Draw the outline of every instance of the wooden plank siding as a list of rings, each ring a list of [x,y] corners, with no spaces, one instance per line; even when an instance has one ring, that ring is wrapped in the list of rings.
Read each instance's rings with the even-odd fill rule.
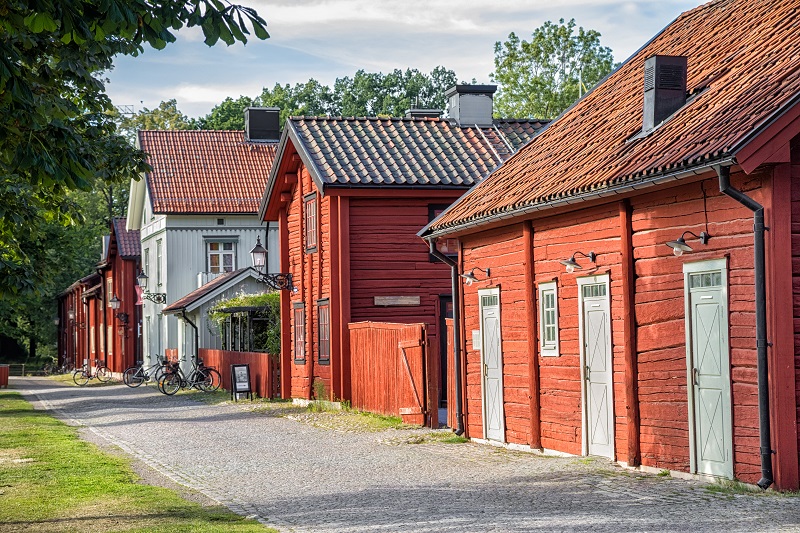
[[[518,223],[461,237],[464,272],[476,267],[492,269],[489,277],[464,288],[463,321],[465,333],[467,435],[474,438],[483,438],[480,347],[472,345],[472,331],[481,329],[477,290],[499,286],[503,360],[505,437],[508,443],[535,445],[537,437],[530,433],[532,412],[529,394],[537,384],[539,388],[540,443],[543,448],[578,455],[582,453],[582,405],[577,277],[607,273],[610,277],[610,296],[616,460],[635,464],[639,452],[642,465],[688,472],[690,460],[683,263],[727,257],[728,270],[734,477],[751,484],[760,478],[758,407],[756,364],[753,257],[753,213],[719,191],[717,176],[711,171],[694,182],[631,197],[628,206],[617,201],[532,220],[534,284],[557,281],[560,357],[541,357],[528,340],[527,315],[537,308],[536,291],[525,287],[526,268],[523,223]],[[795,332],[800,321],[800,194],[792,187],[793,288]],[[733,171],[732,184],[770,209],[772,168],[749,175]],[[692,239],[693,252],[676,258],[665,244],[687,230],[709,232],[712,237],[706,247]],[[800,407],[800,335],[796,335],[790,373],[796,405]],[[596,267],[581,257],[577,258],[584,269],[568,275],[558,260],[569,258],[575,251],[597,253]],[[632,257],[633,295],[623,286],[624,257]],[[800,149],[794,145],[792,177],[800,179]],[[538,383],[531,383],[531,357],[538,357]],[[635,342],[635,349],[626,353],[626,343]],[[636,376],[626,378],[627,368],[633,368]],[[795,426],[789,434],[799,444]],[[629,411],[638,406],[638,419]],[[622,247],[628,243],[631,249],[624,255]],[[629,435],[640,442],[629,442]]]
[[[791,221],[792,265],[793,330],[794,340],[795,398],[795,408],[797,443],[797,449],[800,450],[800,184],[800,145],[800,140],[795,138],[791,145],[790,167],[791,179]]]
[[[287,193],[285,224],[280,233],[282,254],[286,255],[282,270],[291,273],[299,292],[289,295],[283,311],[284,352],[294,353],[295,348],[292,333],[294,305],[302,303],[305,310],[305,362],[297,364],[293,355],[284,356],[283,367],[290,378],[284,385],[283,396],[312,398],[314,379],[323,380],[327,394],[335,399],[350,399],[351,362],[348,323],[364,321],[426,324],[431,361],[439,354],[439,296],[450,293],[450,268],[443,264],[430,261],[427,246],[415,234],[428,222],[429,204],[446,204],[456,199],[460,191],[431,195],[421,190],[413,196],[387,197],[391,192],[374,189],[367,195],[349,196],[348,190],[331,189],[321,196],[307,169],[300,162],[296,181]],[[329,300],[331,354],[330,363],[319,364],[318,304],[320,300]],[[317,250],[310,253],[305,252],[304,200],[310,193],[317,193]],[[420,306],[375,306],[375,296],[420,296]],[[438,375],[438,368],[432,368],[433,376]]]

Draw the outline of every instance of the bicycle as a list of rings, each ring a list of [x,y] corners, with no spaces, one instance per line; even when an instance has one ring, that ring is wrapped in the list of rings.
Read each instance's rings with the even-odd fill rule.
[[[99,382],[105,383],[112,379],[112,371],[100,361],[102,360],[96,359],[94,361],[94,366],[89,365],[88,360],[80,369],[76,369],[73,373],[73,381],[80,386],[84,386],[91,380],[97,378]],[[92,375],[92,368],[96,368],[95,373]]]
[[[157,356],[157,362],[144,369],[142,361],[137,361],[137,365],[130,367],[123,372],[123,383],[132,388],[138,387],[143,383],[149,383],[151,380],[157,382],[164,373],[170,362],[161,356]]]
[[[174,395],[180,388],[195,388],[202,391],[208,392],[217,390],[221,384],[221,375],[215,368],[205,366],[201,359],[197,359],[196,364],[193,359],[192,369],[188,377],[183,372],[178,362],[171,363],[168,370],[158,381],[159,390],[166,395]]]

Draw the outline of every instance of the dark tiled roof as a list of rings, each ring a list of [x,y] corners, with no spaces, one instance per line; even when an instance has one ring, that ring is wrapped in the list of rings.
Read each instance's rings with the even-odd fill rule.
[[[550,125],[530,143],[428,226],[426,233],[439,233],[545,207],[551,202],[618,187],[663,174],[699,166],[734,156],[744,141],[767,124],[775,113],[782,113],[800,94],[800,11],[797,0],[718,0],[684,13],[602,83]],[[688,56],[688,91],[696,96],[651,134],[629,141],[642,127],[644,60],[653,55]]]
[[[135,258],[141,255],[140,230],[132,230],[128,231],[126,228],[126,218],[115,217],[113,220],[114,231],[116,236],[117,247],[119,255],[123,258]]]
[[[222,274],[164,308],[161,312],[165,313],[173,313],[186,308],[228,282],[246,271],[251,270],[250,266],[245,268],[240,269]]]
[[[294,117],[289,120],[293,136],[299,142],[298,151],[305,154],[311,162],[323,186],[446,186],[469,187],[476,183],[511,154],[513,149],[530,139],[544,124],[540,121],[499,121],[494,128],[461,127],[447,119],[427,118],[388,118]]]
[[[154,213],[256,213],[274,160],[277,143],[245,142],[243,131],[218,131],[174,130],[156,131],[139,131],[140,148],[149,154],[148,161],[154,169],[145,175]]]

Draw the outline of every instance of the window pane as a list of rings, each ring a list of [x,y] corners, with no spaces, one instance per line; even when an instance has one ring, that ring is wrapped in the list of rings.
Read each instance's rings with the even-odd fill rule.
[[[216,273],[220,272],[219,255],[217,254],[212,254],[209,258],[210,270],[212,273]]]
[[[221,244],[216,242],[212,242],[210,243],[209,244],[209,248],[210,250],[215,251],[219,250],[219,245]]]
[[[233,270],[233,255],[231,254],[225,254],[223,257],[223,264],[224,270],[225,272],[229,272]]]

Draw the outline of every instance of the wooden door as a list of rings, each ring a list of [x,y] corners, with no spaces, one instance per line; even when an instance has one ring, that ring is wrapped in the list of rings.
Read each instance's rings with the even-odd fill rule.
[[[578,280],[581,311],[581,337],[584,383],[583,391],[584,403],[584,450],[586,454],[614,458],[613,378],[610,320],[609,281],[608,276],[592,276]]]
[[[692,468],[694,472],[732,478],[733,472],[729,341],[728,336],[726,269],[724,261],[708,261],[685,265],[687,301],[687,363],[691,426],[693,430],[692,441]]]
[[[504,442],[503,379],[499,295],[499,288],[479,290],[481,325],[481,353],[484,433],[485,439]]]

